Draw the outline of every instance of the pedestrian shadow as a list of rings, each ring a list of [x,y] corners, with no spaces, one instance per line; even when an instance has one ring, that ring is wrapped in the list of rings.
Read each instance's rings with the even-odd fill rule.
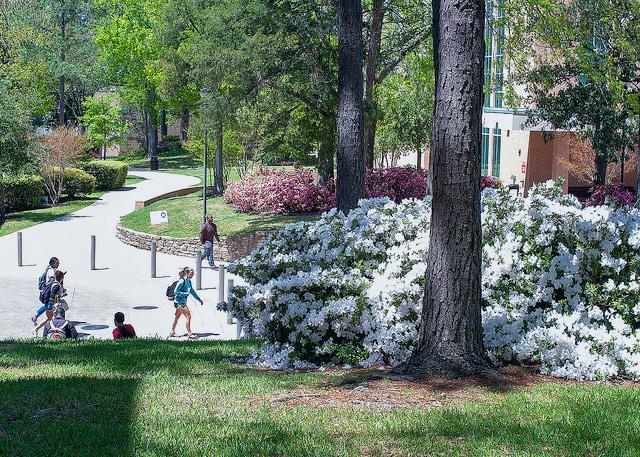
[[[199,338],[204,338],[214,336],[218,336],[221,334],[217,333],[200,333],[194,332],[194,336],[195,335]]]
[[[131,308],[134,310],[149,310],[158,309],[158,306],[146,305],[143,305],[139,306],[135,306]]]

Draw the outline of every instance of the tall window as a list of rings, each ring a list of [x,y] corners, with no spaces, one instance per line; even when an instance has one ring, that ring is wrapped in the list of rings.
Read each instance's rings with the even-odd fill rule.
[[[500,177],[500,166],[501,144],[501,129],[497,128],[493,128],[493,149],[492,172],[492,176],[498,178]]]
[[[492,91],[491,82],[492,69],[493,49],[493,33],[492,26],[493,4],[493,0],[487,0],[486,3],[485,26],[485,40],[486,50],[484,60],[484,107],[491,107],[491,95]]]
[[[503,21],[504,15],[504,0],[498,0],[497,15],[496,51],[495,62],[495,107],[500,108],[503,106],[504,81],[504,53],[505,29]]]
[[[483,126],[482,131],[481,159],[481,175],[486,177],[489,173],[489,157],[490,135],[490,129]]]

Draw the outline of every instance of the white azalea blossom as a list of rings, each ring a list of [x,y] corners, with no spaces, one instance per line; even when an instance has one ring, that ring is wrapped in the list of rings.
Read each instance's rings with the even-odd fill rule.
[[[573,379],[603,379],[623,375],[640,380],[640,309],[638,272],[640,265],[640,211],[603,206],[583,208],[573,196],[562,195],[560,186],[550,181],[533,188],[527,198],[512,197],[505,191],[488,189],[483,192],[482,216],[483,234],[482,298],[484,341],[491,358],[498,363],[523,362],[539,363],[542,374]],[[407,360],[417,342],[429,242],[430,199],[406,200],[398,205],[386,199],[363,200],[347,217],[333,209],[316,222],[305,222],[286,227],[246,258],[230,266],[230,271],[243,276],[248,286],[235,288],[225,308],[238,318],[247,333],[263,339],[264,344],[256,355],[255,364],[275,368],[313,368],[324,364],[397,365]]]

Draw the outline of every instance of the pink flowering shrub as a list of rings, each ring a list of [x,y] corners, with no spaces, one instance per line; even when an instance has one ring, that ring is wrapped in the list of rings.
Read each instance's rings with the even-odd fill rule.
[[[241,181],[230,182],[225,193],[225,200],[238,210],[245,213],[280,214],[324,212],[335,206],[335,183],[331,180],[325,188],[316,185],[316,175],[314,171],[300,168],[292,171],[272,170],[261,168],[253,175]],[[410,168],[398,168],[380,169],[367,171],[365,178],[366,198],[387,197],[398,203],[409,197],[421,199],[425,197],[427,181],[425,172]]]
[[[291,171],[273,171],[266,168],[260,168],[256,173],[243,180],[229,183],[224,195],[226,201],[240,211],[246,213],[273,213],[277,214],[294,213],[305,213],[327,211],[332,205],[331,192],[316,185],[315,172],[302,168]]]
[[[619,207],[626,206],[630,206],[634,204],[635,200],[634,194],[625,189],[622,183],[611,185],[606,185],[594,186],[590,191],[591,195],[585,203],[585,206],[597,206],[606,204]]]
[[[481,191],[487,188],[491,188],[496,189],[501,187],[501,183],[499,179],[493,177],[487,176],[481,176],[480,181],[480,187]]]

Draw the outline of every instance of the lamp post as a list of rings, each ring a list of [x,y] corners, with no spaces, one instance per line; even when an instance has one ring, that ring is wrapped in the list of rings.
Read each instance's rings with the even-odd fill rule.
[[[206,223],[207,209],[207,163],[208,141],[208,130],[207,123],[205,119],[204,110],[202,110],[203,114],[204,137],[203,152],[203,223]],[[200,93],[201,99],[205,99],[204,98],[207,92],[207,88],[201,88]]]

